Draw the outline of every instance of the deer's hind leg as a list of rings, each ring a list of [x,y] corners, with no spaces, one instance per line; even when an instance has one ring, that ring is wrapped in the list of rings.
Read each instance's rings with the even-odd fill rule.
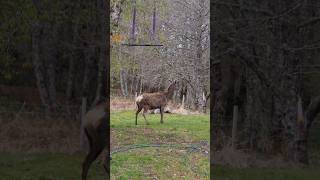
[[[87,155],[83,163],[82,170],[82,180],[86,180],[87,178],[88,171],[90,167],[93,162],[94,161],[95,161],[98,156],[102,151],[103,150],[103,146],[99,145],[100,144],[95,144],[93,138],[85,128],[85,132],[88,138],[90,147],[89,153]]]
[[[137,125],[137,118],[139,113],[142,109],[142,107],[138,105],[138,110],[136,112],[136,118],[135,125]]]
[[[149,125],[149,124],[145,116],[145,114],[148,110],[148,107],[144,107],[143,110],[144,108],[143,115],[143,116],[147,125]]]

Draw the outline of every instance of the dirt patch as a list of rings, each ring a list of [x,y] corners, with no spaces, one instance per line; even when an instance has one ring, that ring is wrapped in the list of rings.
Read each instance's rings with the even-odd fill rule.
[[[116,98],[112,98],[110,101],[110,110],[124,110],[135,109],[136,107],[135,101],[132,99]]]
[[[196,111],[191,111],[186,109],[182,107],[180,107],[176,109],[172,109],[171,113],[172,112],[174,114],[189,115],[197,115],[202,114],[200,112]]]

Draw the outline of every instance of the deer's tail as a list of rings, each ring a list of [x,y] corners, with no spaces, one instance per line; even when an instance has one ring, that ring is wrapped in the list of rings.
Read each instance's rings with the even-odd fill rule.
[[[139,104],[143,98],[143,95],[140,95],[135,98],[136,109],[139,109]]]

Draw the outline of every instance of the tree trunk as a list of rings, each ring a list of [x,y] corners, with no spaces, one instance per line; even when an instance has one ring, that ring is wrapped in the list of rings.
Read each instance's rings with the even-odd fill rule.
[[[93,62],[92,57],[92,47],[88,47],[86,50],[85,57],[86,55],[85,64],[82,83],[82,96],[85,97],[90,97],[88,96],[89,94],[88,86],[89,82],[89,70],[92,65],[92,60]]]
[[[68,74],[67,87],[66,92],[67,100],[70,101],[72,97],[73,85],[75,69],[75,58],[74,56],[70,56],[69,59],[69,67]],[[78,27],[77,23],[73,25],[73,37],[72,41],[74,45],[75,44],[78,42]],[[79,1],[76,5],[79,6]],[[78,7],[77,8],[78,9],[80,7]],[[77,21],[75,21],[78,22],[78,18]]]
[[[134,93],[133,94],[133,89],[135,81],[135,78],[132,74],[131,78],[130,91],[130,95],[131,97]]]
[[[135,79],[135,85],[134,92],[137,93],[138,92],[139,84],[139,77],[137,76],[135,77],[136,81]]]
[[[80,134],[80,146],[81,150],[85,151],[86,152],[88,148],[87,141],[85,137],[84,128],[85,118],[87,103],[87,99],[86,97],[82,97],[81,114],[80,118],[81,117]]]
[[[140,86],[139,95],[142,94],[143,85],[143,81],[141,77],[140,78]]]
[[[42,28],[42,27],[39,22],[35,22],[33,25],[32,30],[32,55],[34,71],[37,82],[37,85],[42,103],[46,108],[46,112],[49,113],[51,108],[50,105],[49,100],[49,96],[46,87],[45,75],[44,72],[43,65],[40,59],[40,41],[41,37],[40,32]]]
[[[313,122],[317,115],[320,111],[320,96],[317,97],[311,100],[311,101],[305,112],[304,113],[302,104],[302,99],[299,95],[297,105],[297,125],[298,123],[297,130],[296,147],[294,156],[296,161],[305,164],[309,164],[308,147],[308,140],[309,132]]]
[[[184,109],[185,105],[185,95],[182,96],[181,108]]]
[[[235,150],[236,148],[237,133],[237,129],[238,115],[238,105],[234,105],[233,110],[233,117],[232,132],[232,149]]]
[[[56,64],[55,51],[55,46],[54,48],[56,33],[57,28],[56,25],[50,25],[48,23],[45,29],[47,38],[45,41],[46,42],[44,46],[45,46],[46,53],[45,53],[48,66],[47,67],[47,79],[46,79],[50,103],[51,106],[53,111],[56,107],[56,95],[55,78],[56,74],[55,69]]]
[[[125,82],[124,78],[125,80],[124,73],[124,69],[121,68],[119,73],[120,77],[120,83],[121,91],[123,96],[126,97],[125,83],[124,80]]]
[[[125,97],[128,97],[128,70],[126,69],[124,69],[124,77],[123,75],[124,79],[124,85]]]
[[[121,0],[116,3],[115,4],[111,9],[111,13],[110,13],[112,21],[114,27],[118,27],[119,26],[122,12],[123,5],[125,1],[126,0]]]
[[[107,16],[107,8],[106,1],[104,0],[97,0],[97,6],[99,11],[100,31],[100,37],[101,43],[100,41],[99,61],[98,74],[96,96],[93,104],[95,104],[100,100],[105,100],[106,96],[106,90],[107,92],[106,86],[106,82],[109,77],[106,70],[107,58],[107,44],[109,44],[109,40],[107,36],[109,36],[109,34],[107,31],[107,26],[109,26],[109,19]]]
[[[233,109],[233,117],[232,134],[232,148],[233,150],[236,149],[236,143],[235,145],[237,138],[237,125],[239,117],[239,109],[238,111],[239,106],[239,102],[240,96],[239,98],[240,93],[241,79],[241,68],[240,66],[236,67],[236,65],[233,71],[234,86]]]
[[[69,61],[68,79],[67,82],[66,97],[68,101],[70,101],[72,97],[73,86],[74,76],[75,67],[74,63],[74,59],[72,56]]]

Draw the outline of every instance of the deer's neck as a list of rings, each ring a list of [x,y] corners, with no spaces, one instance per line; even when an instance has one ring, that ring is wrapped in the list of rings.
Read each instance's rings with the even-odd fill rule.
[[[174,92],[175,91],[169,91],[165,92],[165,94],[167,98],[168,99],[172,99]]]
[[[175,85],[173,84],[171,84],[165,93],[167,98],[168,99],[172,99],[174,93]]]

